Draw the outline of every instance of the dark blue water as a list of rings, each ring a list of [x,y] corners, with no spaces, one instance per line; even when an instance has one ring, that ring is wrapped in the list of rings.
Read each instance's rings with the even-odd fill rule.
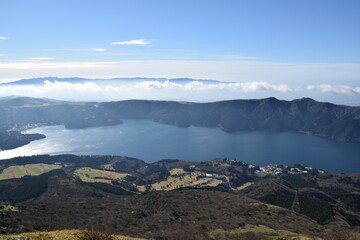
[[[360,144],[338,142],[315,136],[289,132],[278,133],[263,131],[258,131],[231,133],[227,133],[217,129],[197,127],[181,128],[143,120],[128,120],[123,124],[118,126],[93,128],[78,130],[66,130],[63,126],[45,127],[29,130],[30,133],[41,133],[47,135],[46,139],[35,141],[25,146],[12,150],[0,152],[1,159],[17,156],[39,154],[58,154],[62,153],[85,154],[99,154],[130,156],[151,162],[163,159],[178,159],[199,161],[222,157],[234,158],[258,165],[277,164],[293,165],[298,163],[324,169],[333,172],[360,172]]]

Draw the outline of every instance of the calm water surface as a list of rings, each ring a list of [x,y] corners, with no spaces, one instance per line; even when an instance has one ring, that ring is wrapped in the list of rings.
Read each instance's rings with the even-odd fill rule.
[[[151,162],[163,159],[179,159],[199,161],[212,159],[218,157],[224,157],[233,158],[259,165],[276,164],[285,164],[289,165],[298,163],[324,169],[333,172],[360,172],[360,144],[337,142],[314,136],[289,132],[278,133],[263,131],[258,131],[231,133],[227,133],[217,129],[198,127],[180,128],[144,120],[126,120],[122,125],[107,127],[100,127],[77,130],[69,130],[61,126],[43,127],[26,131],[26,133],[40,133],[45,134],[47,138],[35,141],[25,146],[15,149],[0,152],[0,159],[4,159],[19,156],[39,154],[54,154],[69,153],[76,154],[115,155],[130,156]]]

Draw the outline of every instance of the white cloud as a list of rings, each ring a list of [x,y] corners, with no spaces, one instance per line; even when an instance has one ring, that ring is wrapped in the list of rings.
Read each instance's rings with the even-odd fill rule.
[[[0,40],[4,40],[9,38],[8,37],[2,36],[0,36]]]
[[[226,83],[222,82],[220,83],[210,84],[198,81],[195,80],[185,84],[181,84],[174,82],[168,80],[163,82],[159,81],[144,81],[138,82],[134,85],[128,87],[130,88],[139,89],[174,89],[188,91],[199,91],[216,90],[237,91],[247,93],[251,92],[264,91],[289,92],[291,91],[289,87],[284,84],[277,85],[273,85],[269,83],[265,82],[256,82],[234,83]]]
[[[92,51],[99,52],[104,52],[108,50],[104,48],[95,48],[93,49],[92,50]]]
[[[310,90],[315,91],[319,91],[323,93],[327,93],[344,94],[349,95],[360,94],[360,87],[352,87],[344,85],[332,86],[334,85],[326,84],[323,84],[319,85],[311,85],[307,86],[307,89]]]
[[[152,43],[149,41],[144,40],[146,39],[138,39],[134,40],[126,41],[114,42],[111,44],[115,45],[146,45]]]
[[[32,58],[29,58],[29,60],[52,60],[55,58],[43,57],[36,57]]]
[[[127,82],[108,84],[100,84],[93,82],[77,83],[61,82],[57,81],[53,82],[47,80],[41,85],[10,85],[0,86],[0,97],[12,95],[17,95],[35,97],[44,97],[64,100],[81,101],[109,101],[131,99],[175,100],[180,100],[195,101],[199,102],[204,101],[211,101],[236,98],[237,94],[258,93],[256,94],[270,92],[270,96],[275,92],[285,93],[291,90],[287,85],[273,85],[269,83],[263,82],[229,83],[211,83],[211,84],[195,81],[183,84],[170,81],[140,81],[135,83]]]
[[[5,56],[5,54],[0,54],[0,56]]]
[[[77,101],[115,101],[131,99],[167,100],[201,102],[208,102],[235,99],[256,99],[270,97],[276,97],[279,99],[291,100],[305,96],[313,98],[319,101],[327,101],[335,103],[359,106],[360,102],[359,96],[360,92],[360,88],[356,87],[352,88],[348,86],[333,86],[328,84],[316,85],[302,87],[292,87],[286,84],[273,84],[269,82],[261,81],[237,82],[220,82],[216,83],[210,82],[207,83],[195,80],[185,83],[180,83],[175,81],[145,80],[140,79],[136,82],[120,80],[110,82],[111,80],[95,82],[72,83],[55,81],[56,82],[46,81],[41,85],[0,85],[0,97],[12,95],[35,97],[43,97],[62,100]],[[100,66],[94,66],[93,69]]]

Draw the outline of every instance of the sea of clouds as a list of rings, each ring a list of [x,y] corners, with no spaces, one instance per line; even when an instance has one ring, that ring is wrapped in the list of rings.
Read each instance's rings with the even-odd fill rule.
[[[255,81],[249,82],[214,82],[208,83],[194,80],[185,83],[181,83],[169,80],[164,81],[152,80],[140,80],[136,82],[130,82],[108,81],[104,84],[99,81],[89,81],[78,83],[45,80],[41,85],[0,85],[0,97],[13,96],[23,96],[45,98],[50,98],[59,100],[76,101],[114,101],[132,99],[169,100],[203,102],[236,99],[275,97],[282,99],[290,100],[303,97],[311,97],[317,100],[327,101],[344,104],[359,105],[360,87],[341,86],[337,86],[326,84],[314,85],[310,85],[303,87],[295,87],[284,84],[273,84],[266,82]]]

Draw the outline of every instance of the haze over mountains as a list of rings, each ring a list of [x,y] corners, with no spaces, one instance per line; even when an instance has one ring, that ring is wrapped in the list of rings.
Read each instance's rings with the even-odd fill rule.
[[[186,78],[150,78],[138,77],[116,78],[96,78],[92,79],[88,78],[72,77],[74,78],[44,77],[40,77],[42,78],[37,78],[23,79],[15,81],[10,82],[2,83],[0,85],[6,86],[13,85],[42,85],[46,81],[55,82],[55,81],[59,82],[76,83],[81,83],[92,82],[100,84],[119,83],[131,83],[143,81],[152,81],[165,82],[167,81],[177,83],[183,83],[181,84],[197,81],[195,82],[208,83],[221,83],[220,81],[212,80],[206,80]]]

